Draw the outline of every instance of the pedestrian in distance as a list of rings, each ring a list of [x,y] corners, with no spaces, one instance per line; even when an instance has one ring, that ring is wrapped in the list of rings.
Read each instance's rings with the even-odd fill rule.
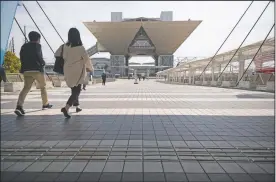
[[[102,76],[102,85],[104,85],[105,87],[106,79],[106,73],[104,71],[101,76]]]
[[[46,89],[46,81],[44,71],[45,61],[43,60],[43,56],[41,47],[40,40],[41,37],[39,33],[34,31],[31,31],[28,35],[30,42],[25,43],[21,48],[20,53],[21,68],[20,73],[22,73],[24,77],[24,86],[22,90],[19,95],[15,112],[16,115],[20,116],[24,116],[25,112],[23,108],[24,101],[32,86],[34,81],[36,80],[36,81],[40,86],[42,102],[42,109],[48,109],[52,108],[52,104],[51,106],[48,101],[48,97]]]
[[[85,84],[83,84],[83,88],[81,89],[86,90],[86,87],[89,81],[90,81],[91,73],[89,72],[87,72],[87,75],[85,79]]]
[[[71,88],[71,95],[68,100],[65,106],[61,110],[61,111],[67,119],[68,118],[72,117],[69,115],[69,110],[72,105],[76,106],[76,112],[79,112],[83,110],[78,106],[80,105],[79,100],[79,96],[81,91],[81,87],[84,83],[85,85],[85,81],[87,74],[87,72],[92,72],[93,70],[93,66],[90,59],[88,54],[82,43],[79,31],[75,28],[71,28],[68,33],[68,42],[65,44],[60,46],[56,52],[55,55],[57,57],[61,55],[62,50],[62,46],[63,48],[64,70],[64,78],[66,83],[69,88]]]
[[[2,83],[2,81],[7,82],[7,79],[4,67],[2,66],[0,66],[0,83]]]

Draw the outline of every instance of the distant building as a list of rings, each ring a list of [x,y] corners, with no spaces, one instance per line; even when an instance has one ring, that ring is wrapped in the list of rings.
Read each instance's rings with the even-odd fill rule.
[[[122,76],[128,76],[134,69],[139,67],[139,71],[144,71],[150,68],[150,72],[155,72],[174,67],[173,66],[174,58],[173,54],[198,26],[202,22],[189,20],[183,21],[173,21],[173,11],[162,11],[159,17],[150,17],[124,18],[122,12],[111,12],[111,22],[84,22],[84,24],[95,37],[96,37],[97,41],[96,45],[90,48],[88,52],[92,53],[105,51],[111,54],[109,61],[93,58],[93,64],[101,68],[106,65],[110,65],[110,73]],[[155,60],[153,65],[146,64],[133,66],[128,61],[134,56],[142,56],[140,55],[150,56]]]
[[[99,69],[104,70],[109,73],[111,73],[111,70],[110,59],[106,58],[91,58],[92,66],[93,64],[94,69]]]

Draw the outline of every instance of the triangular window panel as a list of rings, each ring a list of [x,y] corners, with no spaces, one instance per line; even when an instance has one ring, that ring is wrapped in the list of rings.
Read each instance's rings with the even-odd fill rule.
[[[152,47],[150,43],[149,44],[148,40],[136,40],[132,46],[133,47]]]
[[[137,33],[136,34],[130,45],[130,47],[138,47],[136,48],[143,47],[155,47],[154,45],[147,34],[142,26],[141,27]]]

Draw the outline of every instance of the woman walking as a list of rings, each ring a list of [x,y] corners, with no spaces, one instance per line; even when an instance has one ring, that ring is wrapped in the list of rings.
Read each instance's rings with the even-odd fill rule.
[[[55,54],[56,57],[60,56],[60,55],[62,51],[62,46],[64,46],[63,48],[64,70],[64,78],[67,85],[67,86],[71,88],[71,95],[68,100],[65,107],[62,108],[61,111],[67,119],[71,117],[69,114],[69,109],[72,105],[76,106],[76,112],[80,112],[82,110],[79,106],[79,97],[81,90],[82,83],[83,84],[85,84],[85,80],[87,73],[87,72],[91,72],[93,69],[90,59],[83,45],[81,40],[79,31],[75,28],[71,28],[68,33],[68,42],[65,44],[59,47]]]

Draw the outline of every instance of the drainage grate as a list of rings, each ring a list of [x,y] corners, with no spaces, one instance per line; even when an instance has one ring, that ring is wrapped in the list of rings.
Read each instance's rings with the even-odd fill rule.
[[[80,147],[69,147],[65,148],[60,147],[36,148],[27,147],[21,148],[13,148],[9,147],[7,148],[1,147],[1,160],[4,161],[59,161],[86,160],[131,161],[179,161],[183,160],[210,161],[232,161],[239,162],[243,161],[260,162],[275,162],[275,154],[274,149],[262,148],[201,148],[173,147],[151,147],[131,146],[114,147],[100,146],[82,146]]]

